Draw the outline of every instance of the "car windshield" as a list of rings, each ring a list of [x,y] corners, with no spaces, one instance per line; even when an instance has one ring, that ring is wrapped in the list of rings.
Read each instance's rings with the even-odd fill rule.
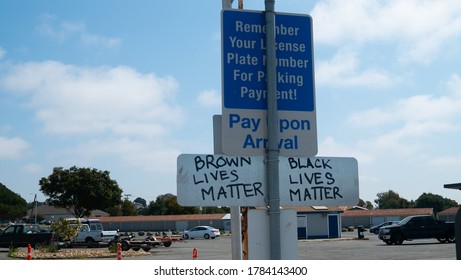
[[[407,223],[412,217],[410,216],[408,217],[407,217],[397,223],[400,225],[403,225]]]
[[[23,228],[23,233],[31,234],[32,233],[39,233],[43,230],[37,225],[25,225]]]

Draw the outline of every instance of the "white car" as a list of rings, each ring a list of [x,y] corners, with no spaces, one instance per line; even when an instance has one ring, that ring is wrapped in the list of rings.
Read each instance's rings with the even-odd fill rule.
[[[183,238],[185,239],[189,239],[200,238],[209,239],[209,238],[213,239],[221,235],[219,229],[214,228],[209,226],[197,226],[187,230],[185,230],[183,234]]]

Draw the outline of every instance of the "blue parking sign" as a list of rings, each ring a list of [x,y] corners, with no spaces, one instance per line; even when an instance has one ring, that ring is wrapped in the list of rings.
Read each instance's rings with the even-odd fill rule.
[[[266,58],[265,19],[263,12],[230,10],[222,10],[222,54],[223,108],[236,109],[252,109],[267,110]],[[315,111],[314,77],[312,31],[312,19],[309,15],[278,14],[276,16],[276,40],[277,88],[278,110],[309,112]]]

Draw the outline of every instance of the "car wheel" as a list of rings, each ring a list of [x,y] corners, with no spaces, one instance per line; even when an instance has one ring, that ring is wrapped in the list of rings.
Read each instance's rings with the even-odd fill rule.
[[[31,247],[35,250],[39,250],[42,246],[42,245],[41,243],[37,241],[38,242],[34,242]]]
[[[454,237],[447,237],[446,240],[448,243],[455,243],[456,242],[456,238]]]
[[[211,238],[210,237],[210,235],[208,234],[204,234],[204,238],[207,239]]]
[[[95,241],[91,238],[87,238],[85,242],[88,249],[89,248],[93,248],[95,245]]]
[[[128,242],[127,241],[123,241],[121,244],[121,247],[122,251],[128,251],[130,248],[130,246]]]
[[[452,243],[454,243],[456,241],[456,237],[454,231],[450,231],[446,236],[445,238],[445,242]]]
[[[189,239],[189,235],[188,234],[184,234],[184,239]]]
[[[397,245],[401,245],[402,244],[404,239],[403,240],[403,235],[400,233],[396,233],[398,234],[394,234],[396,235],[392,237],[393,241],[393,243]]]
[[[385,240],[387,241],[383,241],[388,245],[392,245],[392,242],[389,240]]]

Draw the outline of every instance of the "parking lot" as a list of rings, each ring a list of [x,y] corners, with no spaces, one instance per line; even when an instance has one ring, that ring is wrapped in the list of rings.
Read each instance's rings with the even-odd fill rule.
[[[456,260],[455,243],[440,243],[434,239],[419,240],[413,241],[406,241],[401,245],[387,245],[378,239],[377,235],[366,232],[364,239],[357,239],[357,232],[344,232],[341,239],[317,240],[301,240],[297,241],[298,247],[298,259],[301,260]],[[173,243],[172,247],[158,247],[150,250],[151,255],[135,257],[128,257],[124,259],[131,260],[191,260],[193,249],[197,249],[198,255],[197,259],[204,260],[232,260],[231,247],[231,238],[228,236],[222,236],[218,238],[206,240],[201,239],[187,240]],[[8,249],[0,249],[0,260],[10,259],[7,257]],[[92,249],[95,250],[107,250],[107,248]]]
[[[408,241],[399,246],[393,245],[387,245],[383,242],[374,234],[366,233],[364,239],[357,239],[357,232],[345,232],[341,239],[319,240],[301,240],[297,241],[298,247],[298,259],[303,260],[456,260],[455,243],[447,243],[443,244],[434,239],[430,239],[413,241]],[[152,256],[133,257],[132,259],[155,259],[190,260],[192,257],[192,250],[196,248],[199,254],[198,259],[214,260],[228,260],[232,259],[231,250],[231,238],[226,236],[211,240],[189,240],[185,242],[178,242],[167,248],[157,248],[152,250]]]

